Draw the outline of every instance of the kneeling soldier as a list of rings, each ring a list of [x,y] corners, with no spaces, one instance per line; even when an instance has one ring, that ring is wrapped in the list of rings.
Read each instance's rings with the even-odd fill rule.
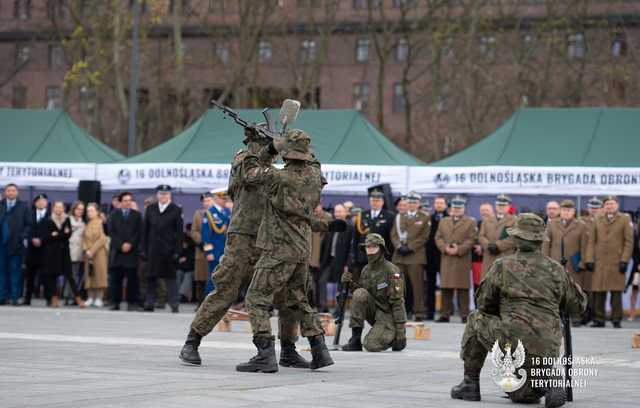
[[[358,283],[353,282],[351,272],[345,272],[342,276],[342,283],[350,282],[354,289],[352,299],[352,312],[350,323],[352,330],[352,336],[349,341],[341,350],[346,351],[362,351],[363,345],[361,338],[365,320],[371,324],[372,328],[364,339],[364,347],[367,351],[374,352],[383,351],[391,347],[393,351],[402,351],[406,346],[406,334],[405,330],[406,314],[404,300],[404,281],[397,267],[385,259],[384,254],[386,250],[385,242],[381,235],[373,233],[367,235],[364,243],[360,244],[366,250],[368,263],[363,269]]]

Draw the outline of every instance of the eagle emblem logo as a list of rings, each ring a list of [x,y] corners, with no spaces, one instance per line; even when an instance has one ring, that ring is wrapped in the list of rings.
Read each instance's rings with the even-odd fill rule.
[[[504,353],[501,349],[497,339],[491,351],[491,360],[495,368],[492,371],[492,381],[505,392],[513,392],[521,388],[525,383],[527,379],[527,373],[525,369],[521,368],[525,361],[525,350],[522,342],[518,340],[517,346],[513,354],[511,352],[511,343],[505,344]],[[515,374],[518,368],[517,372],[520,378]]]

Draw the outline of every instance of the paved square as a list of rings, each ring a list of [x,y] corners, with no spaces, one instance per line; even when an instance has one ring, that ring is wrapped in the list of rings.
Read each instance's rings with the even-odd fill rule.
[[[234,372],[235,364],[245,361],[255,353],[245,322],[236,322],[231,333],[216,332],[204,339],[201,350],[204,365],[199,367],[180,366],[177,356],[193,314],[114,312],[91,310],[0,307],[0,407],[95,408],[118,407],[302,407],[372,408],[377,407],[514,407],[491,381],[489,375],[492,365],[488,360],[482,374],[482,403],[476,403],[452,400],[449,396],[450,387],[461,380],[463,363],[458,359],[459,343],[463,328],[460,323],[432,324],[432,340],[422,341],[409,340],[408,348],[400,353],[331,353],[336,364],[318,372],[284,368],[275,374],[246,374]],[[637,407],[640,396],[638,377],[640,370],[640,350],[631,350],[631,335],[640,325],[625,322],[622,330],[574,328],[574,353],[578,356],[594,357],[598,375],[584,378],[587,388],[574,390],[575,400],[569,407]],[[299,348],[308,349],[305,340],[298,343]],[[347,327],[342,335],[345,342],[350,332]]]

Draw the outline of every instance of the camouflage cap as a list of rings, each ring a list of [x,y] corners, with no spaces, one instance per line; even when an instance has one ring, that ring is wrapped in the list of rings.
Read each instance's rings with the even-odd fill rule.
[[[314,158],[310,151],[309,147],[311,140],[309,135],[301,129],[292,129],[287,131],[287,132],[283,138],[274,139],[274,146],[284,159],[309,161],[313,161]]]
[[[545,237],[545,224],[542,218],[535,214],[531,213],[523,213],[518,216],[516,224],[514,227],[507,228],[508,235],[517,237],[529,241],[543,241]]]
[[[366,237],[364,242],[359,244],[360,247],[365,247],[371,245],[378,245],[386,248],[384,238],[379,234],[375,233],[371,233],[366,236]]]

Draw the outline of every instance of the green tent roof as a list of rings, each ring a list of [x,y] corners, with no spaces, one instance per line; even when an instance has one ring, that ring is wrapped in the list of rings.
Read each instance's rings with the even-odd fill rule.
[[[515,166],[557,166],[570,167],[574,166],[597,167],[640,167],[640,109],[628,108],[523,108],[518,111],[493,133],[467,148],[448,157],[430,164],[434,166],[485,166],[492,165]]]
[[[311,134],[314,151],[321,162],[329,164],[379,165],[419,165],[424,164],[395,145],[374,127],[358,110],[302,110],[294,126],[303,129]],[[242,146],[242,130],[232,119],[226,118],[218,109],[211,109],[186,130],[161,145],[126,160],[127,162],[144,163],[165,163],[169,162],[190,163],[228,163]],[[237,110],[240,116],[250,121],[264,121],[260,110]],[[274,110],[272,114],[276,119],[278,113]]]
[[[0,162],[50,162],[73,163],[107,163],[122,160],[124,156],[97,140],[80,127],[62,110],[1,109],[0,110],[0,139],[3,143],[0,152]]]

